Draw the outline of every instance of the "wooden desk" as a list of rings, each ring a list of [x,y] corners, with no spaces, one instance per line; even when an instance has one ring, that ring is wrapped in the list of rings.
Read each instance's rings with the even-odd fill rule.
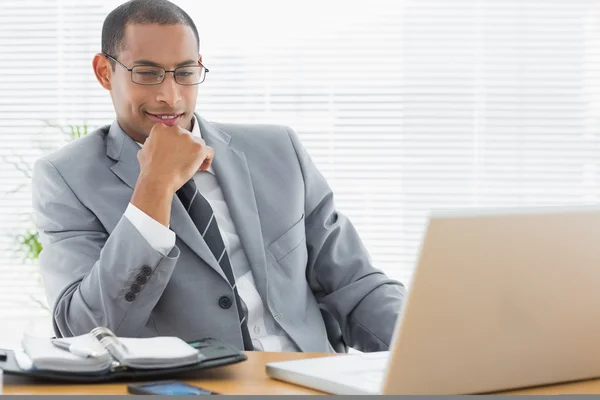
[[[250,394],[254,395],[263,394],[285,394],[298,395],[323,393],[278,381],[270,379],[265,373],[265,366],[268,362],[324,356],[328,354],[308,353],[282,353],[248,352],[248,360],[228,366],[194,372],[192,376],[197,378],[186,378],[181,380],[221,394]],[[43,394],[60,395],[89,394],[119,395],[128,394],[126,383],[82,384],[61,384],[42,382],[37,382],[27,378],[12,376],[4,374],[4,394]]]
[[[255,395],[288,394],[295,395],[318,394],[324,393],[278,381],[268,378],[265,372],[265,364],[269,362],[325,356],[329,354],[307,353],[273,353],[249,352],[247,361],[224,367],[195,372],[195,377],[181,380],[223,394],[250,394]],[[126,383],[104,384],[59,384],[36,382],[23,378],[4,375],[4,394],[50,394],[55,395],[70,394],[127,394]],[[594,380],[505,392],[505,394],[600,394],[600,379]]]

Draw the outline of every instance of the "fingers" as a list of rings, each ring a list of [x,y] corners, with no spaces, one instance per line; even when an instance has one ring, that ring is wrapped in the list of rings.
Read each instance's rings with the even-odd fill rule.
[[[208,169],[212,163],[214,156],[214,149],[209,146],[205,146],[205,158],[199,169],[200,171],[204,171],[208,170]]]
[[[214,149],[206,144],[206,142],[201,138],[196,137],[192,137],[192,140],[196,143],[200,145],[199,147],[201,150],[197,156],[203,160],[198,170],[199,171],[207,171],[210,166],[214,157]]]
[[[170,142],[174,141],[178,143],[172,147],[174,154],[179,154],[178,146],[182,146],[193,153],[193,157],[197,160],[203,160],[197,171],[206,171],[211,165],[215,154],[214,149],[207,145],[205,141],[200,137],[193,136],[192,133],[178,126],[168,126],[162,123],[156,123],[153,127],[148,140],[151,140],[154,134],[156,141],[156,146],[162,147],[160,143],[166,140]]]

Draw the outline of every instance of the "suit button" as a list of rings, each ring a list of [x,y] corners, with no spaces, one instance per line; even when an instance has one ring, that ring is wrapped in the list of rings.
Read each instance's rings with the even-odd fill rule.
[[[224,309],[229,309],[232,305],[233,304],[232,299],[228,296],[223,296],[219,298],[219,306]]]
[[[132,293],[139,293],[141,290],[141,286],[137,284],[134,283],[130,288]]]
[[[141,274],[136,277],[136,282],[141,285],[144,285],[147,281],[147,277],[144,275]]]
[[[144,266],[141,270],[141,275],[147,276],[147,277],[151,275],[152,273],[152,268],[148,266]]]
[[[134,301],[136,297],[134,293],[128,292],[125,296],[125,300],[128,302],[132,302]]]

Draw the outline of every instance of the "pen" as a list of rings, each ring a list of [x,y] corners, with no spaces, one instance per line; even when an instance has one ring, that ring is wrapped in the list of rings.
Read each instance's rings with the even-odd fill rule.
[[[93,357],[98,357],[99,355],[98,353],[92,350],[62,341],[58,340],[52,340],[53,345],[61,349],[68,351],[73,354],[84,358]]]

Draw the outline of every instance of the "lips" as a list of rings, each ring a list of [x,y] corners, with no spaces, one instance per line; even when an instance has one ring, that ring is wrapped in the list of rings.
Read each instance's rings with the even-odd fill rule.
[[[164,124],[168,126],[173,126],[177,124],[179,120],[183,117],[184,114],[166,113],[154,114],[146,112],[149,118],[158,123],[159,122]]]

